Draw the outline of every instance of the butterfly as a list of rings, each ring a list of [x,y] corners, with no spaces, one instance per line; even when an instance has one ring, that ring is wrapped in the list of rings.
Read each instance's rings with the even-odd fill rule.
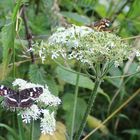
[[[8,107],[15,107],[15,108],[17,107],[26,108],[31,106],[34,102],[43,92],[43,88],[41,87],[28,88],[20,91],[16,91],[2,85],[0,85],[0,96],[3,96],[4,98],[4,105]]]
[[[111,32],[111,30],[109,30],[109,28],[111,25],[112,24],[110,20],[106,18],[102,19],[93,23],[92,23],[89,25],[87,26],[90,27],[99,31],[106,31]]]

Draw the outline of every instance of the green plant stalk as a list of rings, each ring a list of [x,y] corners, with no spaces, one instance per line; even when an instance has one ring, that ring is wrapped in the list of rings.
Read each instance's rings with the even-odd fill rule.
[[[17,14],[19,9],[20,9],[20,5],[22,1],[23,0],[18,0],[18,1],[14,9],[12,17],[12,23],[13,21],[12,25],[13,23],[13,28],[15,29]],[[23,130],[21,116],[17,115],[18,122],[19,136],[19,140],[24,140]],[[15,80],[15,47],[13,42],[13,77]],[[15,30],[13,34],[14,34],[14,40],[15,38]]]
[[[16,25],[16,20],[18,12],[18,11],[20,8],[20,7],[22,0],[18,0],[18,1],[14,9],[12,17],[12,19],[13,25],[15,30],[16,26],[15,28]],[[15,47],[13,42],[13,78],[15,78]],[[14,35],[14,40],[15,38],[15,32],[13,33]]]
[[[21,116],[19,115],[17,115],[18,123],[19,136],[19,140],[25,140],[24,137],[23,129]]]
[[[30,140],[33,140],[34,126],[34,120],[32,120],[30,130]]]
[[[81,123],[81,124],[77,133],[75,137],[75,140],[79,140],[81,136],[86,123],[87,118],[91,110],[91,109],[93,106],[98,93],[98,87],[99,87],[101,83],[101,79],[97,78],[95,82],[95,85],[90,97],[88,103],[86,111]]]
[[[12,23],[13,21],[12,25],[14,29],[15,29],[17,15],[18,13],[18,9],[19,11],[22,0],[18,0],[18,1],[14,9],[12,17]],[[17,115],[18,124],[19,134],[19,140],[24,140],[24,136],[22,122],[21,116]],[[13,44],[13,77],[15,80],[15,50],[14,41]],[[14,35],[13,39],[14,38],[15,39],[15,35],[16,31],[14,31],[13,35]]]
[[[21,4],[22,0],[18,0],[18,1],[15,8],[14,9],[12,17],[13,22],[17,21],[16,20],[17,14]]]
[[[79,85],[79,81],[80,73],[79,73],[81,68],[79,66],[79,68],[76,79],[75,93],[74,100],[73,112],[72,121],[70,136],[70,140],[73,140],[74,129],[75,123],[76,110],[77,104],[78,95]]]

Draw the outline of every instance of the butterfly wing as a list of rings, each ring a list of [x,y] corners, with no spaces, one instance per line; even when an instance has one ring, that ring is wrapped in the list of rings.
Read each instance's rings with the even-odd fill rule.
[[[4,105],[8,107],[18,107],[19,105],[18,100],[18,96],[16,91],[15,94],[9,95],[4,97]]]
[[[25,89],[19,92],[19,98],[20,102],[19,106],[22,107],[29,107],[33,104],[34,100],[40,96],[40,94],[44,93],[43,92],[43,89],[40,87],[33,87],[35,88],[31,88]]]
[[[2,85],[0,85],[0,96],[4,96],[4,105],[8,107],[18,107],[18,96],[17,92],[13,90]]]
[[[22,99],[20,102],[19,107],[24,108],[30,107],[34,102],[35,101],[31,98],[26,98],[28,99]]]
[[[2,85],[0,85],[0,96],[8,96],[10,94],[14,94],[14,90],[13,90]]]

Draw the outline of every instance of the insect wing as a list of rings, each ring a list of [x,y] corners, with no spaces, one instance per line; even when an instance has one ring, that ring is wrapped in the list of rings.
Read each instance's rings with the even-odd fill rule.
[[[19,98],[16,92],[15,94],[6,96],[5,98],[4,96],[4,105],[8,107],[18,107],[19,102],[18,104],[18,98]]]
[[[24,108],[29,107],[33,104],[34,100],[32,98],[28,98],[26,99],[22,99],[19,105],[19,107],[20,107]]]
[[[40,87],[34,87],[36,88],[31,88],[25,89],[19,92],[19,95],[20,105],[18,106],[23,107],[29,107],[33,104],[34,100],[40,96],[40,94],[44,93],[43,92],[43,89]]]
[[[15,94],[15,91],[2,85],[0,85],[0,96],[6,96]]]
[[[43,89],[40,87],[36,87],[32,88],[28,88],[23,90],[22,89],[19,93],[21,101],[22,99],[33,98],[38,98],[40,95],[41,94],[43,93]]]

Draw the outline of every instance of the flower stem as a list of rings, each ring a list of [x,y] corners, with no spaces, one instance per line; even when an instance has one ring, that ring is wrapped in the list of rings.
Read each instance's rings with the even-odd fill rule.
[[[19,140],[25,140],[24,137],[23,129],[21,116],[19,115],[17,115],[18,123],[19,135]]]
[[[95,85],[90,97],[88,103],[86,111],[81,123],[81,124],[77,133],[75,137],[75,140],[79,140],[81,136],[86,123],[86,121],[92,107],[93,106],[98,93],[98,87],[100,86],[101,80],[102,79],[97,78],[95,82]]]
[[[80,65],[79,67],[76,79],[75,93],[74,100],[73,112],[72,121],[70,136],[70,140],[73,140],[74,128],[75,123],[76,109],[77,105],[78,93],[79,85],[78,87],[79,81],[80,73],[79,73],[81,68]]]
[[[34,126],[34,120],[32,120],[30,130],[30,140],[33,140]]]

